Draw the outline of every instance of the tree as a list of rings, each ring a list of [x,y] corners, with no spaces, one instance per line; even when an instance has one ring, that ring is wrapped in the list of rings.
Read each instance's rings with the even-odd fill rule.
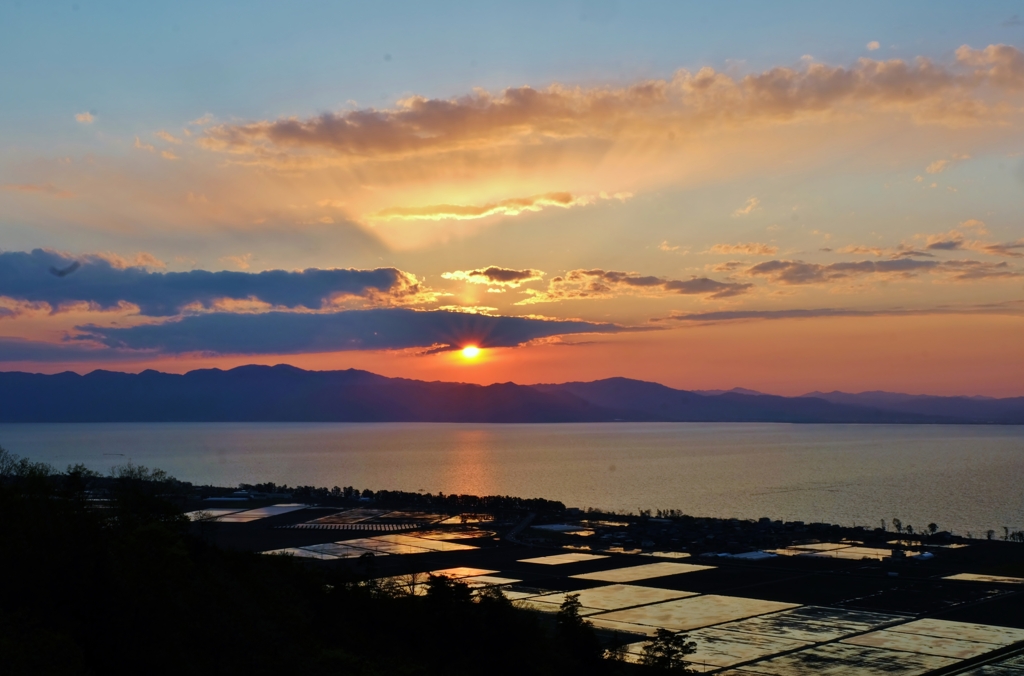
[[[892,523],[894,528],[897,533],[902,533],[903,528],[901,520],[897,518],[893,518]]]
[[[567,594],[556,616],[557,634],[559,639],[568,650],[568,652],[585,665],[594,665],[599,664],[603,656],[603,650],[590,622],[584,619],[580,613],[581,604],[579,600],[579,594]]]
[[[605,650],[605,658],[612,662],[621,663],[626,663],[628,658],[627,645],[623,642]]]
[[[472,601],[472,591],[466,583],[451,578],[445,575],[429,575],[426,584],[426,596],[428,600],[441,604],[466,603]]]
[[[654,638],[643,646],[641,658],[639,664],[663,671],[678,673],[696,673],[688,667],[688,662],[685,657],[696,652],[696,643],[688,640],[686,634],[659,628]]]
[[[931,535],[935,535],[938,531],[938,527],[936,523],[929,523],[927,527],[928,530]]]
[[[500,608],[505,610],[514,608],[513,604],[504,593],[498,585],[488,585],[478,590],[476,595],[477,603],[483,606],[491,608]]]

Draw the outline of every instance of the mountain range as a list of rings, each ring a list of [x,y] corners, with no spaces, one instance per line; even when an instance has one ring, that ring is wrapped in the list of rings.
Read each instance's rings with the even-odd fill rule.
[[[639,422],[726,422],[1024,424],[1024,397],[1007,398],[919,396],[884,392],[814,392],[798,397],[783,397],[746,390],[685,391],[641,380],[613,378],[595,381],[529,385],[509,383],[483,385],[390,378],[359,370],[308,371],[285,365],[265,366],[250,365],[227,370],[205,369],[176,375],[149,370],[136,374],[97,370],[85,375],[68,372],[50,375],[0,371],[0,422],[460,422],[527,423],[634,421]]]

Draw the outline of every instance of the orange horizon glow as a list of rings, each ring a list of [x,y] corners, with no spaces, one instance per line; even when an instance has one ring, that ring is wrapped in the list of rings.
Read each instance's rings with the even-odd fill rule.
[[[358,351],[305,354],[209,356],[193,355],[115,363],[8,364],[5,369],[52,373],[70,370],[85,374],[98,368],[135,372],[150,368],[176,374],[203,368],[228,369],[247,364],[287,364],[309,370],[361,369],[391,377],[489,384],[509,381],[522,384],[586,381],[619,376],[657,382],[678,389],[725,389],[743,387],[773,394],[798,395],[815,390],[856,392],[879,390],[938,395],[1024,396],[1024,317],[981,315],[969,319],[953,316],[850,318],[821,318],[772,322],[729,322],[643,333],[621,334],[513,348],[489,348],[473,360],[463,358],[460,350],[429,354],[418,351]],[[979,333],[989,337],[983,347],[975,338]]]

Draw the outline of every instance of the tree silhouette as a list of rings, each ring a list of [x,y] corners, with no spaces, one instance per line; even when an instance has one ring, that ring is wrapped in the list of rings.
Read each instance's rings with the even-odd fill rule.
[[[639,663],[644,666],[672,673],[697,673],[687,667],[689,662],[684,658],[696,652],[696,643],[688,640],[686,634],[659,628],[654,638],[643,646],[642,654]]]
[[[585,664],[599,664],[603,656],[603,650],[590,622],[584,619],[580,613],[581,604],[579,600],[579,594],[567,594],[556,616],[557,635],[560,641],[566,645],[572,655]]]

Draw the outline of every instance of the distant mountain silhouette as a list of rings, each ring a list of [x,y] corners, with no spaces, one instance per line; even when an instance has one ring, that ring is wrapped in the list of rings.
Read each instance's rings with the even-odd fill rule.
[[[912,395],[879,391],[870,391],[854,394],[839,392],[812,392],[803,396],[807,398],[822,399],[836,404],[872,407],[903,413],[954,418],[959,421],[975,423],[1005,423],[1020,424],[1024,423],[1024,397],[999,399],[979,396],[959,396],[947,397],[927,395]]]
[[[706,396],[712,396],[729,393],[744,394],[758,396],[765,394],[765,393],[745,388],[737,387],[727,390],[723,390],[719,389],[715,390],[692,390],[694,393]]]
[[[384,377],[364,371],[308,371],[281,365],[199,370],[182,375],[150,371],[134,374],[98,370],[83,376],[69,372],[52,375],[0,371],[0,422],[286,422],[465,422],[524,423],[641,421],[842,423],[983,423],[1024,424],[1024,398],[992,399],[961,397],[921,397],[883,393],[814,393],[800,397],[783,397],[736,390],[715,394],[677,390],[659,384],[623,378],[559,384],[522,385],[507,383],[485,386]]]

